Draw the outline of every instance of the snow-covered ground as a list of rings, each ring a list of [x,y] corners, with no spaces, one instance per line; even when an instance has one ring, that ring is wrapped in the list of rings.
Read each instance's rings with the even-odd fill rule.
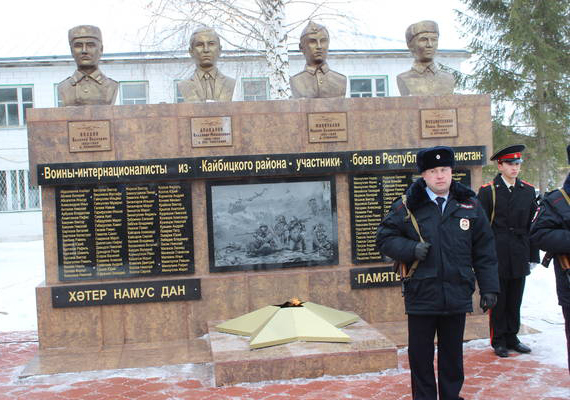
[[[44,280],[43,240],[42,241],[16,242],[0,243],[0,332],[13,331],[37,330],[35,297],[35,287]],[[552,266],[548,269],[538,265],[527,279],[523,304],[521,312],[523,323],[542,332],[538,334],[521,336],[521,340],[533,349],[532,353],[529,357],[565,368],[567,366],[563,316],[556,297],[554,274]],[[467,343],[467,347],[489,347],[488,338]]]

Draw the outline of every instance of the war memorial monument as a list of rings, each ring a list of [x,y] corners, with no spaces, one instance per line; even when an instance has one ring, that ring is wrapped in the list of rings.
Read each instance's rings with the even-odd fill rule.
[[[422,67],[427,77],[397,77],[407,88],[406,96],[381,98],[348,98],[326,90],[323,96],[299,94],[285,101],[230,102],[234,80],[217,81],[223,77],[214,65],[221,48],[213,30],[201,30],[192,45],[214,42],[214,54],[201,64],[196,57],[198,77],[214,71],[215,84],[207,91],[211,78],[197,82],[183,81],[180,88],[188,103],[115,106],[110,96],[91,97],[90,93],[100,93],[105,81],[95,62],[86,71],[78,56],[78,72],[59,86],[61,91],[79,93],[82,100],[65,102],[66,107],[28,110],[30,170],[42,193],[46,280],[36,290],[40,351],[22,375],[191,363],[213,362],[217,386],[243,382],[377,371],[397,366],[397,345],[406,344],[405,316],[399,278],[390,261],[375,249],[375,231],[382,217],[415,177],[415,154],[419,148],[440,145],[452,146],[456,153],[456,178],[473,187],[481,186],[482,167],[492,147],[490,97],[483,95],[455,95],[452,90],[432,91],[441,86],[431,50],[414,62],[414,75]],[[268,306],[274,312],[293,297],[318,310],[319,305],[355,314],[359,318],[345,320],[342,331],[351,338],[347,343],[294,342],[279,346],[249,349],[248,338],[217,331],[216,325]],[[100,45],[100,31],[91,27],[75,27],[70,32],[70,47],[74,51],[76,38]],[[317,68],[308,51],[306,73],[314,72],[334,81],[332,87],[345,87],[340,74]],[[423,21],[409,30],[411,47],[419,34],[434,35],[435,23]],[[314,23],[306,28],[307,34],[328,38],[328,30]],[[326,65],[326,52],[320,52],[319,66]],[[102,44],[91,59],[98,61]],[[317,81],[301,85],[298,93],[313,84]],[[85,83],[89,93],[80,91]]]

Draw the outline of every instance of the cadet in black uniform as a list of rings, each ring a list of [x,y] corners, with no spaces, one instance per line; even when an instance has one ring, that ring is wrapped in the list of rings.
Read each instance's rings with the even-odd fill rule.
[[[557,293],[559,303],[562,307],[563,314],[565,321],[565,330],[567,342],[567,348],[570,373],[570,270],[569,266],[570,258],[570,176],[569,173],[562,187],[547,194],[541,203],[538,215],[531,228],[531,241],[538,246],[552,255],[554,259],[554,265]],[[569,165],[570,163],[570,144],[567,148]]]
[[[409,357],[413,400],[436,400],[438,396],[442,400],[461,400],[459,396],[464,380],[462,345],[466,313],[473,311],[472,300],[476,279],[481,293],[481,308],[486,309],[493,307],[499,287],[495,249],[491,228],[473,191],[460,183],[452,180],[452,168],[454,164],[454,152],[450,147],[440,146],[419,151],[417,155],[417,165],[422,177],[416,180],[407,190],[404,198],[397,200],[378,228],[377,243],[381,252],[416,269],[404,278],[405,309],[408,316]],[[438,342],[438,379],[437,386],[434,371],[434,339],[437,332]]]
[[[539,263],[539,249],[530,245],[529,234],[531,222],[537,208],[535,187],[517,178],[522,161],[521,152],[525,149],[525,145],[513,145],[500,150],[492,156],[490,160],[496,160],[499,172],[493,181],[481,186],[478,197],[490,220],[495,236],[496,248],[499,266],[500,290],[497,304],[490,314],[490,326],[491,344],[498,357],[508,357],[508,348],[522,353],[529,353],[531,349],[519,341],[517,336],[520,326],[520,312],[526,277],[530,272],[530,263]]]

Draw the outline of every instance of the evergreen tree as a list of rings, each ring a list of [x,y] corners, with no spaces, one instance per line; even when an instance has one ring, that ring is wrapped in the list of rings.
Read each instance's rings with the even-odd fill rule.
[[[570,119],[570,2],[566,0],[461,0],[468,7],[465,12],[456,11],[463,26],[463,36],[469,39],[469,50],[474,53],[475,62],[472,75],[464,76],[461,82],[463,87],[490,94],[493,101],[495,145],[521,143],[527,144],[525,174],[537,176],[541,193],[560,183],[562,173],[561,168],[566,165],[565,147],[570,137],[570,129],[568,123]]]

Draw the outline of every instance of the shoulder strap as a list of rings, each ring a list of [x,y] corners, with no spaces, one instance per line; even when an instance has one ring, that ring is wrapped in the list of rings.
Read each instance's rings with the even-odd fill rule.
[[[419,226],[415,217],[412,213],[407,206],[407,199],[406,195],[402,195],[402,202],[406,209],[408,218],[411,219],[412,224],[418,235],[423,244],[424,240],[420,232]]]
[[[496,191],[494,183],[494,181],[491,182],[492,201],[492,208],[491,213],[490,224],[492,225],[495,215],[496,197]]]
[[[570,198],[569,196],[563,188],[561,187],[559,190],[562,194],[567,202],[567,203],[570,207]]]
[[[412,224],[418,235],[420,240],[420,242],[424,243],[425,242],[422,236],[416,219],[412,212],[409,209],[407,205],[407,197],[404,193],[404,195],[402,195],[402,200],[403,204],[406,209],[407,213],[407,217],[411,220]],[[406,276],[402,276],[402,278],[410,278],[414,273],[418,266],[419,262],[420,261],[416,259],[411,266],[407,275]]]

